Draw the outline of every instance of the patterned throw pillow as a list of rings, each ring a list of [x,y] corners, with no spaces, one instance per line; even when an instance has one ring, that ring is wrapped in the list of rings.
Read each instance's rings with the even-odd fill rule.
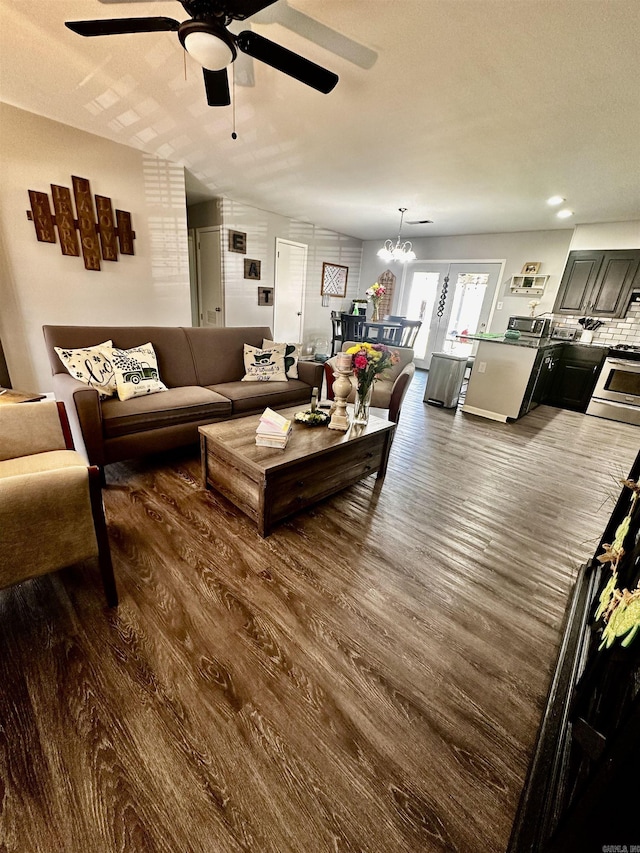
[[[246,374],[241,381],[287,381],[284,361],[286,345],[275,345],[271,347],[261,349],[245,344],[244,349],[244,362]]]
[[[160,381],[156,355],[152,343],[147,343],[127,350],[113,347],[113,363],[116,381],[118,396],[122,402],[137,396],[141,396],[167,390],[166,386]]]
[[[298,360],[301,353],[301,344],[284,344],[285,348],[285,367],[287,378],[294,379],[298,379]],[[275,346],[282,346],[282,344],[275,344],[274,342],[264,339],[262,343],[263,349]]]
[[[57,354],[71,376],[98,390],[102,399],[116,394],[116,380],[112,363],[112,341],[110,340],[96,346],[75,349],[54,347]]]

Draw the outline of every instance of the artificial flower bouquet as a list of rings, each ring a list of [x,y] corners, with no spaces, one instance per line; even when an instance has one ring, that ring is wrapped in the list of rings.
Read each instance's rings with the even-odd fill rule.
[[[361,342],[349,348],[345,351],[352,356],[353,371],[357,381],[355,413],[356,422],[366,422],[374,382],[383,372],[398,362],[399,358],[397,353],[391,350],[385,344],[373,344],[366,342]]]
[[[379,318],[378,316],[380,304],[386,294],[386,288],[380,282],[375,282],[370,288],[366,290],[365,294],[371,301],[373,305],[373,314],[372,319],[376,322]]]

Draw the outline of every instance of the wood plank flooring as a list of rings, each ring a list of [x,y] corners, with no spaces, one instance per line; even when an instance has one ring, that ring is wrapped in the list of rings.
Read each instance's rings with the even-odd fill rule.
[[[515,425],[500,424],[423,405],[424,374],[418,374],[407,396],[382,489],[372,477],[294,517],[263,541],[250,520],[217,494],[201,489],[198,448],[157,459],[108,466],[105,505],[121,604],[115,613],[105,608],[96,565],[92,562],[0,592],[0,849],[5,853],[412,853],[488,853],[505,850],[532,749],[559,640],[563,612],[577,566],[592,554],[639,445],[639,428],[542,406]]]

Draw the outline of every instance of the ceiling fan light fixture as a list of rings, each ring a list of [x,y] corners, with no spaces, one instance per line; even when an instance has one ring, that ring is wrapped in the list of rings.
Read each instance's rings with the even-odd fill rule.
[[[377,256],[385,262],[390,262],[394,261],[402,263],[406,263],[416,259],[416,255],[412,248],[412,243],[409,241],[402,242],[401,235],[404,214],[407,208],[399,208],[401,214],[399,232],[395,245],[390,239],[386,240],[382,248],[378,251]]]
[[[204,68],[211,71],[220,71],[230,65],[236,58],[237,52],[233,36],[223,28],[206,22],[192,21],[187,21],[179,28],[178,36],[184,48],[190,56]]]

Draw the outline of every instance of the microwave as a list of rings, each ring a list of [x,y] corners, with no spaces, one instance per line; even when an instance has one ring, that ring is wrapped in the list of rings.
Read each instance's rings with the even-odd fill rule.
[[[550,333],[550,326],[551,322],[550,318],[523,316],[511,316],[508,321],[508,330],[518,330],[522,336],[537,338],[542,338],[547,337]]]

